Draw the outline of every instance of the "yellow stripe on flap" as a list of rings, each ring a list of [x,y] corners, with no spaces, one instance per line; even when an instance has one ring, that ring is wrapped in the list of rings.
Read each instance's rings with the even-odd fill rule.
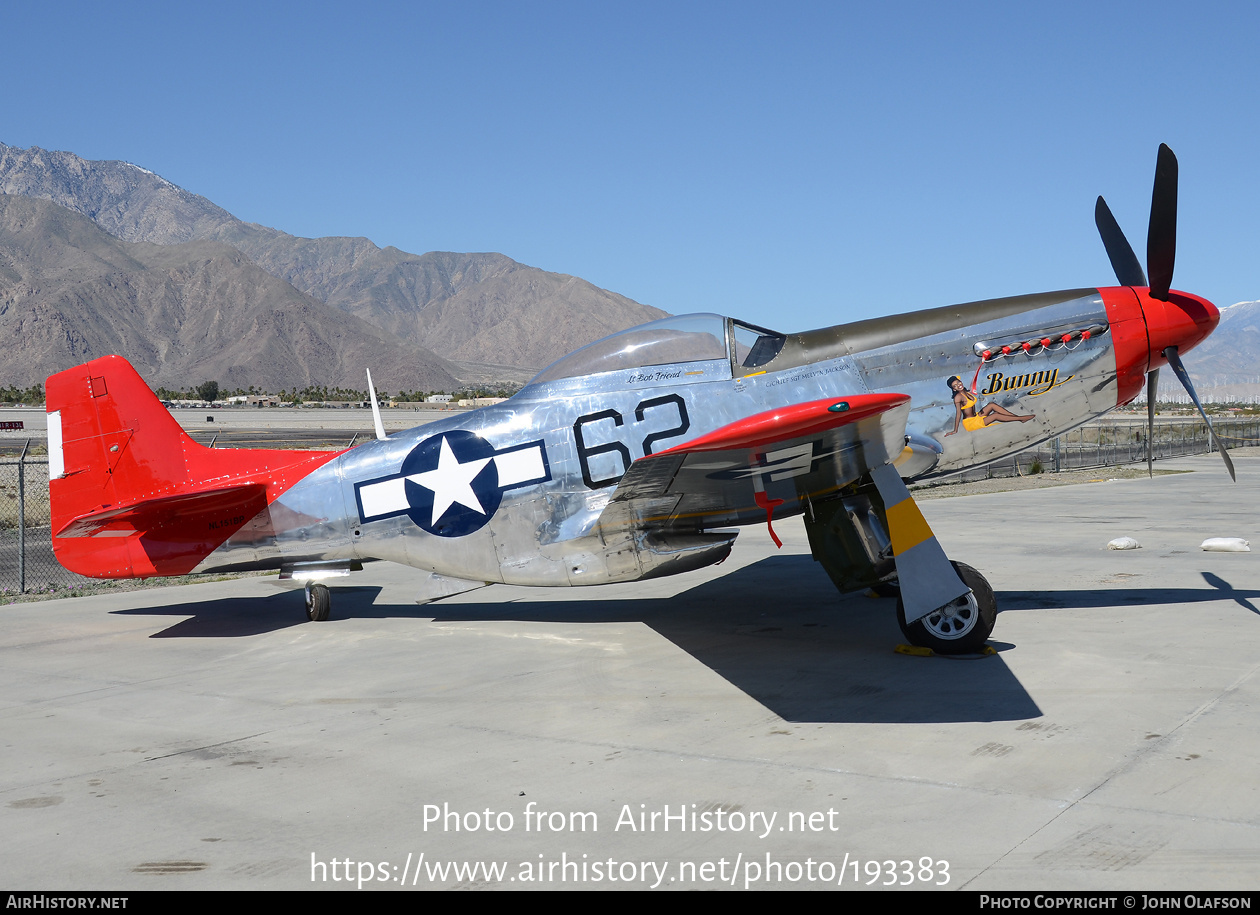
[[[919,544],[933,537],[933,533],[917,505],[912,498],[908,498],[888,508],[886,512],[894,556],[900,556]]]

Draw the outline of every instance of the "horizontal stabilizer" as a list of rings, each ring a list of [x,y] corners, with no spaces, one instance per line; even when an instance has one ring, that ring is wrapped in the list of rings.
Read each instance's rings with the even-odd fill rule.
[[[260,483],[247,483],[230,487],[187,493],[147,500],[86,513],[70,521],[53,534],[58,537],[122,536],[152,531],[170,523],[177,517],[185,527],[188,517],[223,516],[227,524],[252,506],[257,506],[251,514],[266,505],[265,496],[266,487]],[[216,521],[207,522],[213,530]]]

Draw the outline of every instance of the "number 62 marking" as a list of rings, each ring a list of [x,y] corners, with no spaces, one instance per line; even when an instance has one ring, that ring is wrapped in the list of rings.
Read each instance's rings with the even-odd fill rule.
[[[591,489],[597,489],[617,483],[634,460],[624,442],[617,441],[591,446],[586,445],[583,434],[583,426],[611,419],[616,426],[624,426],[624,418],[618,410],[609,409],[579,417],[572,426],[584,483]],[[690,424],[685,402],[679,394],[670,394],[640,402],[635,409],[635,422],[643,422],[648,411],[673,404],[678,414],[678,424],[671,428],[649,434],[642,441],[643,456],[651,455],[656,442],[683,434],[689,429]],[[592,479],[589,463],[591,458],[605,453],[615,453],[619,455],[623,465],[621,471],[613,476],[599,480]]]

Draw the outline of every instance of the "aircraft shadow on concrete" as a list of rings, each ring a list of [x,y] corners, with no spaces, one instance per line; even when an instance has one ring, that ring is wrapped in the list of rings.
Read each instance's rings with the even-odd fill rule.
[[[494,591],[465,593],[456,601],[424,605],[380,601],[381,587],[334,587],[332,620],[351,618],[410,618],[440,622],[517,621],[592,624],[607,622],[642,622],[786,721],[919,722],[1022,720],[1040,716],[1041,712],[998,655],[976,660],[910,657],[892,652],[904,639],[896,623],[894,601],[838,594],[819,566],[809,556],[774,556],[667,598],[607,599],[601,589],[566,592],[566,600],[489,601],[476,599]],[[239,638],[306,624],[301,592],[277,591],[275,595],[116,611],[125,615],[182,617],[152,638]]]
[[[999,655],[978,659],[918,658],[892,652],[904,639],[896,623],[894,601],[839,594],[809,556],[773,556],[668,598],[601,599],[600,588],[583,591],[581,600],[480,601],[481,591],[425,606],[380,601],[380,586],[334,587],[332,623],[341,618],[409,618],[439,622],[516,621],[591,624],[631,621],[645,624],[786,721],[877,723],[1027,720],[1043,714]],[[306,624],[300,591],[277,591],[276,595],[120,611],[124,615],[186,617],[152,638],[239,638]],[[1071,609],[1218,601],[1224,597],[1259,615],[1260,591],[1239,591],[1214,574],[1202,573],[1208,588],[1023,591],[998,592],[998,604],[1007,611]],[[997,641],[999,652],[1014,646]]]
[[[1037,610],[1112,608],[1122,606],[1151,606],[1169,604],[1192,604],[1230,599],[1253,614],[1260,615],[1260,590],[1235,589],[1228,581],[1213,573],[1201,572],[1202,577],[1210,588],[1136,588],[1094,589],[1080,588],[1051,591],[998,591],[996,596],[1000,612]]]
[[[999,656],[976,659],[921,658],[894,653],[894,646],[903,643],[892,600],[838,594],[822,569],[807,555],[772,556],[669,598],[600,602],[595,618],[586,609],[590,603],[574,601],[431,605],[436,621],[529,619],[579,622],[592,619],[639,620],[787,722],[885,723],[1024,720],[1043,714]]]

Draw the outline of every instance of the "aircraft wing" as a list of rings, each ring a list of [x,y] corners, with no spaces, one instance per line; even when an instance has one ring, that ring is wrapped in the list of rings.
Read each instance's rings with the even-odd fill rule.
[[[902,452],[910,399],[908,395],[879,393],[818,400],[756,414],[662,452],[636,460],[621,479],[598,523],[606,531],[628,528],[667,530],[693,530],[766,521],[779,506],[788,515],[804,500],[825,497],[877,467],[887,464]]]
[[[809,402],[753,415],[658,454],[646,456],[630,465],[599,519],[605,533],[631,528],[675,532],[704,530],[726,525],[766,522],[777,545],[782,545],[771,524],[776,510],[789,515],[807,500],[824,498],[869,472],[885,504],[905,619],[913,623],[969,592],[968,586],[959,578],[891,462],[903,451],[910,398],[900,394],[867,394]]]

